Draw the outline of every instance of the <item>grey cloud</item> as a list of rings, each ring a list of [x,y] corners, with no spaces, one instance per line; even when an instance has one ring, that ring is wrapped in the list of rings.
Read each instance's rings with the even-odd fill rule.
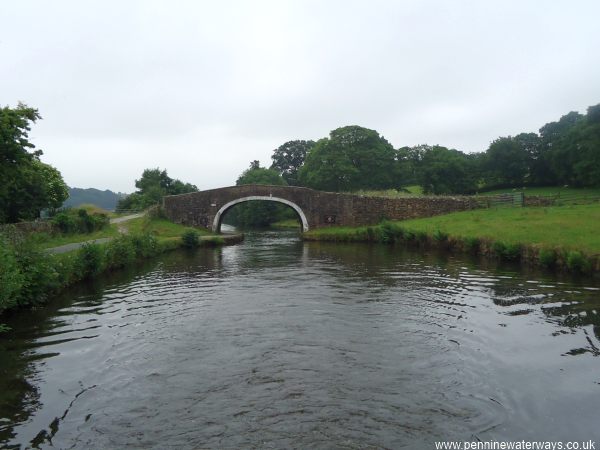
[[[131,1],[125,2],[25,1],[3,4],[0,19],[0,52],[4,66],[0,97],[3,104],[15,104],[20,100],[39,108],[44,120],[35,126],[32,136],[45,151],[45,160],[57,166],[70,185],[130,191],[144,167],[164,167],[169,174],[205,188],[231,184],[253,158],[269,164],[272,149],[289,139],[319,139],[338,126],[357,124],[377,129],[396,147],[434,142],[466,151],[482,151],[498,136],[533,130],[569,111],[582,109],[600,101],[600,63],[595,55],[600,45],[600,31],[596,25],[600,4],[593,0],[573,2],[497,1],[484,2],[404,1],[380,1],[308,1],[204,2]]]

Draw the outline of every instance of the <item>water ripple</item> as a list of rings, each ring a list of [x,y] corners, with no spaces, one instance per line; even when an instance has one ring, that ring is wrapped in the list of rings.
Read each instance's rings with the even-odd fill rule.
[[[169,255],[145,271],[57,300],[56,308],[14,318],[13,332],[0,336],[4,372],[0,380],[0,443],[35,447],[152,448],[362,448],[433,447],[434,440],[547,439],[576,440],[595,429],[600,363],[600,308],[597,285],[542,276],[538,279],[511,269],[484,270],[458,258],[408,252],[389,247],[303,243],[291,235],[250,235],[242,246]]]

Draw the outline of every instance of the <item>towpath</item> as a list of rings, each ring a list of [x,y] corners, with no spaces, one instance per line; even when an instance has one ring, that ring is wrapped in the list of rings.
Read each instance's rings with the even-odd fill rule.
[[[85,244],[91,244],[93,243],[98,244],[105,243],[111,240],[111,238],[99,238],[101,239],[89,240],[77,243],[71,243],[60,246],[47,249],[46,248],[46,252],[53,254],[66,253],[75,250],[79,248]],[[141,217],[146,213],[137,213],[129,215],[110,219],[110,224],[120,224],[127,221]],[[127,233],[127,228],[119,226],[118,228],[120,233]]]

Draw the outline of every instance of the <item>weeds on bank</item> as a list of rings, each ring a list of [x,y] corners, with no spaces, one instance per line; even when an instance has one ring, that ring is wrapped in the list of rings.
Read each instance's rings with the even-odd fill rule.
[[[20,306],[29,306],[44,303],[50,295],[75,282],[92,277],[102,272],[114,270],[131,264],[138,260],[156,255],[163,250],[159,244],[156,237],[148,234],[121,235],[106,244],[85,244],[75,252],[56,255],[50,255],[21,237],[0,236],[0,313],[4,310]]]
[[[199,235],[196,230],[188,230],[183,233],[181,240],[182,239],[183,246],[187,248],[195,248],[199,246],[200,244],[200,240]]]
[[[587,253],[583,251],[557,245],[551,240],[542,244],[538,242],[522,242],[506,239],[472,235],[448,232],[448,228],[443,226],[448,220],[449,215],[411,221],[399,222],[385,221],[378,225],[374,226],[350,228],[346,227],[335,227],[316,230],[305,234],[306,240],[317,240],[347,242],[376,242],[388,244],[403,244],[448,249],[505,261],[523,262],[548,268],[558,268],[577,273],[587,274],[600,271],[600,255]],[[528,214],[549,214],[541,211],[527,211]],[[537,230],[537,236],[544,234],[545,230]],[[587,239],[596,239],[595,235],[589,234]],[[510,223],[503,223],[503,227],[510,227]],[[460,223],[453,228],[460,230]],[[467,217],[473,213],[461,213]],[[509,236],[510,229],[503,236]],[[532,226],[540,226],[535,222]]]

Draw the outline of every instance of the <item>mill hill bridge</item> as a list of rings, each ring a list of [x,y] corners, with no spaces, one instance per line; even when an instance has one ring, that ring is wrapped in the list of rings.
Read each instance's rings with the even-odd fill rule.
[[[332,225],[353,226],[369,225],[379,223],[382,219],[399,220],[432,216],[456,211],[471,210],[482,206],[472,197],[417,197],[395,198],[371,197],[358,195],[324,192],[301,187],[258,185],[242,185],[171,196],[163,197],[163,208],[168,218],[174,222],[190,226],[204,227],[216,232],[220,232],[221,222],[227,210],[239,203],[258,200],[278,202],[289,206],[295,210],[301,222],[303,231]]]

